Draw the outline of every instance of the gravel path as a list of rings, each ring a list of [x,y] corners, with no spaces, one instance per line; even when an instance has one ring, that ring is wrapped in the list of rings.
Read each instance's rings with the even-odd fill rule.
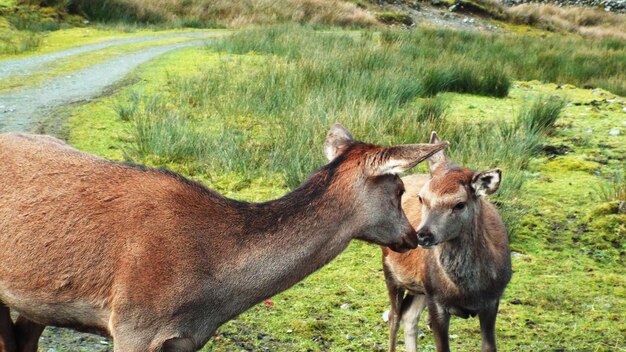
[[[208,35],[220,33],[203,31],[201,32],[163,34],[151,35],[113,40],[92,44],[85,45],[47,54],[30,57],[0,61],[0,79],[16,75],[32,74],[36,70],[40,69],[44,66],[57,60],[63,59],[80,54],[100,50],[114,46],[147,42],[151,41],[175,38],[190,38],[205,37]]]
[[[75,72],[69,75],[57,77],[36,87],[30,87],[7,93],[0,93],[0,131],[32,131],[49,113],[62,106],[76,102],[90,99],[97,96],[108,87],[120,80],[140,64],[170,51],[182,48],[203,45],[211,39],[203,39],[173,44],[158,46],[123,55]],[[72,51],[72,55],[76,55],[80,47],[55,54],[60,55],[68,51]],[[154,35],[152,40],[164,39]],[[37,63],[37,58],[27,59]],[[4,62],[0,62],[0,69],[4,66]]]
[[[205,37],[223,32],[215,31],[157,35],[123,39],[82,46],[54,53],[29,58],[0,61],[0,78],[21,74],[30,74],[39,69],[45,69],[45,65],[56,60],[117,45],[175,38],[189,37],[190,41],[153,47],[122,55],[67,75],[54,78],[35,87],[24,88],[7,93],[0,94],[0,132],[13,131],[32,131],[55,110],[65,105],[94,98],[98,96],[109,87],[122,79],[140,64],[171,51],[188,47],[206,45],[212,40],[211,38],[199,39],[192,38]],[[48,352],[112,352],[111,340],[95,335],[80,333],[66,329],[47,327],[39,343],[39,351]]]

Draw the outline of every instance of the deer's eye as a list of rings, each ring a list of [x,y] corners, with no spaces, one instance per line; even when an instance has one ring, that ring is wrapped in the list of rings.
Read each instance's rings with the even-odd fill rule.
[[[461,211],[462,210],[466,207],[466,203],[464,202],[460,202],[456,204],[453,209],[457,211]]]

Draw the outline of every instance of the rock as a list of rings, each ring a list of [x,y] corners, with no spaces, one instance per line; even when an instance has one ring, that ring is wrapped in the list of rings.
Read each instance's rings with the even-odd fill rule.
[[[346,338],[349,342],[350,341],[354,340],[354,337],[352,335],[348,334],[346,334]]]
[[[610,130],[609,133],[612,136],[617,136],[621,134],[621,130],[616,128],[614,128]]]
[[[541,4],[552,3],[560,7],[571,6],[600,8],[607,12],[626,13],[626,1],[622,0],[500,0],[504,5],[513,6],[525,3],[539,3]]]
[[[345,310],[351,309],[350,308],[351,306],[347,303],[345,303],[341,305],[340,308],[340,309]]]
[[[390,314],[389,310],[384,311],[381,317],[384,322],[388,322],[389,320],[389,314]]]
[[[621,201],[618,206],[618,214],[626,214],[626,201]]]
[[[523,254],[518,252],[512,251],[511,254],[511,256],[516,258],[518,257],[522,257],[526,255]]]

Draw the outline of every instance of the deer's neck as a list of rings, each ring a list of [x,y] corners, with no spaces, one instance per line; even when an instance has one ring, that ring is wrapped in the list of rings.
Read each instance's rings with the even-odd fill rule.
[[[485,232],[489,230],[485,227],[480,213],[483,209],[479,209],[472,225],[466,229],[460,236],[437,247],[435,254],[438,262],[445,272],[448,277],[462,290],[468,292],[478,292],[485,289],[488,286],[496,279],[497,272],[491,269],[497,264],[491,262],[494,258],[488,237]]]
[[[221,266],[221,275],[227,276],[227,290],[232,298],[229,304],[236,305],[235,310],[244,309],[264,299],[287,289],[332,260],[346,248],[355,231],[349,222],[353,216],[351,205],[341,201],[341,191],[333,188],[331,175],[322,172],[317,174],[295,191],[280,199],[266,203],[242,205],[238,211],[243,223],[241,231],[233,234],[239,242],[229,257]]]

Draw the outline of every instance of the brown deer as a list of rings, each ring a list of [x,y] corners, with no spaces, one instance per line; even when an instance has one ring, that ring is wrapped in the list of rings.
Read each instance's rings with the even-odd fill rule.
[[[400,322],[404,323],[406,351],[417,351],[418,320],[423,309],[428,306],[431,327],[434,334],[437,352],[449,351],[448,329],[450,316],[454,315],[464,318],[479,316],[482,339],[482,351],[496,351],[495,324],[500,298],[512,275],[510,254],[506,230],[496,210],[483,196],[494,193],[499,187],[501,176],[501,169],[476,172],[449,164],[442,150],[429,158],[430,175],[414,175],[402,178],[407,190],[402,200],[402,206],[412,224],[417,229],[419,248],[402,254],[383,249],[383,265],[391,306],[389,317],[389,351],[395,351],[397,334]],[[430,143],[440,143],[437,134],[433,131]]]
[[[345,249],[354,238],[404,251],[417,247],[417,236],[400,206],[403,183],[397,175],[444,148],[448,143],[403,145],[384,147],[358,142],[340,125],[335,125],[328,134],[324,149],[330,162],[315,173],[299,188],[277,200],[255,204],[228,199],[201,185],[172,172],[110,161],[78,151],[51,137],[22,134],[0,134],[0,351],[36,351],[38,338],[46,325],[66,327],[113,337],[115,352],[156,351],[196,351],[205,344],[218,327],[255,304],[290,287],[330,261]],[[21,314],[15,325],[10,321],[9,308]]]

